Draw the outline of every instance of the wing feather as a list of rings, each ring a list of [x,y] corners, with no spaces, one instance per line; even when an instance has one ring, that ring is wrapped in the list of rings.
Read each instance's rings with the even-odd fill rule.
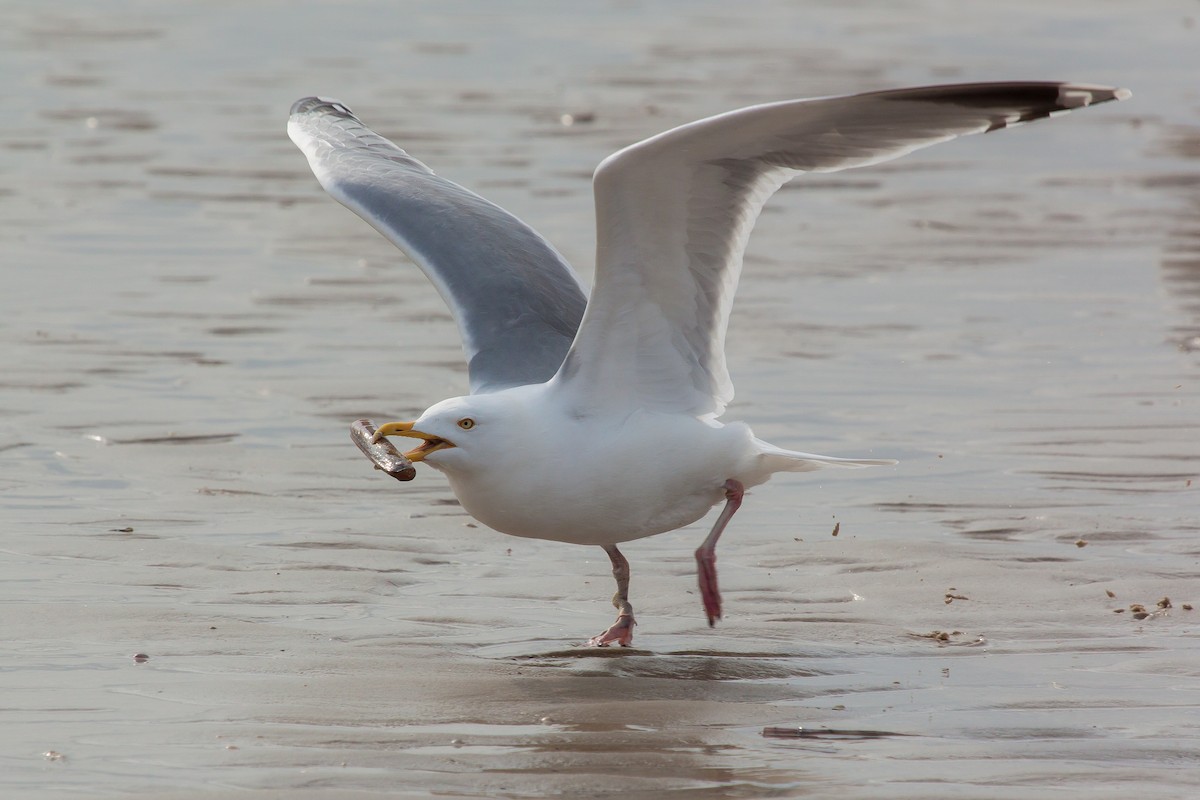
[[[1043,82],[945,85],[757,105],[684,125],[619,151],[599,165],[594,178],[598,243],[595,287],[576,339],[558,375],[562,390],[572,392],[577,411],[642,408],[707,415],[720,414],[734,394],[724,356],[725,332],[749,233],[765,201],[789,178],[801,172],[830,172],[878,163],[963,135],[988,132],[1089,105],[1129,97],[1128,91],[1089,85]]]
[[[576,274],[559,253],[534,230],[509,213],[460,186],[437,176],[432,170],[362,124],[345,106],[335,100],[312,97],[294,103],[288,125],[289,135],[306,156],[315,175],[329,193],[391,240],[425,272],[450,308],[460,330],[473,393],[494,391],[512,386],[547,381],[558,370],[576,332],[586,304],[586,294]]]

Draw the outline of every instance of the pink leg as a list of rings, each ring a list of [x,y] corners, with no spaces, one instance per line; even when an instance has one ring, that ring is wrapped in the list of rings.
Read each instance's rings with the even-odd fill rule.
[[[715,625],[715,621],[721,618],[721,599],[718,588],[716,566],[715,547],[727,524],[741,505],[746,489],[738,480],[730,479],[725,482],[724,487],[727,502],[708,536],[703,543],[695,552],[698,569],[699,585],[703,603],[710,627]]]
[[[617,584],[617,590],[612,599],[613,604],[618,610],[617,620],[605,631],[589,640],[586,644],[592,647],[603,647],[614,641],[625,648],[632,645],[633,628],[636,624],[633,615],[633,610],[628,598],[630,571],[629,563],[615,545],[604,545],[604,549],[609,556],[612,564],[612,572]]]

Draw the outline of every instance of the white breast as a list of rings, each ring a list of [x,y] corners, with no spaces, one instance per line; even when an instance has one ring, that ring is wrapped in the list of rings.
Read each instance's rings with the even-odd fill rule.
[[[543,420],[523,443],[519,467],[505,470],[447,471],[452,487],[464,508],[482,523],[506,534],[584,544],[613,544],[668,531],[695,522],[724,498],[723,484],[756,458],[749,429],[742,425],[723,426],[680,415],[639,412],[620,420]]]

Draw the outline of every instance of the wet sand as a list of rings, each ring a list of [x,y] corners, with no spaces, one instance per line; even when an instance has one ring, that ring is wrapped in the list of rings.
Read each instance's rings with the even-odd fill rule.
[[[0,632],[0,785],[8,796],[305,797],[945,798],[1186,797],[1200,781],[1200,609],[1200,478],[1200,96],[1195,88],[1198,18],[1173,4],[1007,3],[997,9],[919,1],[888,11],[823,3],[801,10],[759,0],[574,10],[556,4],[392,3],[221,6],[108,1],[0,10],[8,104],[0,145],[0,235],[7,263],[0,321]],[[590,170],[613,149],[677,123],[758,101],[940,81],[1062,77],[1131,87],[1135,99],[994,136],[969,138],[883,167],[793,182],[768,207],[752,241],[727,347],[738,396],[728,413],[783,447],[902,460],[896,469],[780,477],[750,496],[719,551],[726,618],[712,631],[703,622],[691,555],[708,523],[629,545],[639,626],[631,651],[575,648],[610,622],[611,579],[601,550],[503,537],[474,524],[431,470],[404,485],[372,470],[347,436],[352,420],[405,418],[467,386],[456,333],[438,297],[392,247],[322,193],[283,130],[290,102],[309,93],[335,96],[439,172],[496,200],[541,230],[586,276],[592,264]]]

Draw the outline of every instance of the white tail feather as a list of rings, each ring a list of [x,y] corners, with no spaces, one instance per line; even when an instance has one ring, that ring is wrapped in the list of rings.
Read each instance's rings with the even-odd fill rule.
[[[887,459],[854,459],[834,457],[782,449],[768,443],[755,439],[760,452],[760,456],[768,470],[773,473],[782,471],[797,472],[812,471],[828,467],[841,468],[859,468],[875,466],[891,466],[897,464],[897,460]]]

